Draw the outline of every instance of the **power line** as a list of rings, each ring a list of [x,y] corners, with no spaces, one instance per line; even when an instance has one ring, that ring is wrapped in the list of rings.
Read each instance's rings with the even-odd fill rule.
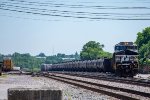
[[[0,8],[2,10],[6,10],[16,12],[20,12],[29,14],[38,15],[52,16],[55,17],[65,17],[69,18],[67,17],[74,18],[83,19],[87,18],[85,19],[90,19],[97,20],[95,19],[100,20],[101,19],[114,20],[150,20],[150,18],[140,19],[136,18],[138,19],[132,19],[134,18],[130,19],[132,18],[128,19],[130,18],[106,18],[98,17],[96,18],[92,17],[94,18],[90,17],[84,17],[80,16],[82,17],[69,16],[67,15],[65,16],[57,14],[52,14],[44,13],[46,14],[42,13],[34,12],[26,11],[16,10],[8,9]]]
[[[0,9],[3,10],[14,12],[30,14],[35,15],[48,16],[55,17],[72,18],[84,19],[97,20],[105,19],[106,20],[150,20],[150,13],[139,13],[135,14],[129,13],[105,13],[93,12],[77,11],[61,10],[52,9],[44,8],[41,9],[37,8],[21,6],[13,4],[6,2],[8,3],[4,2],[6,3],[2,2],[4,3],[0,3]],[[142,7],[144,9],[150,9],[150,8],[146,7]],[[31,3],[38,3],[36,2],[28,2]],[[15,0],[8,0],[11,1],[17,1]],[[136,7],[131,7],[135,9]],[[27,2],[25,1],[20,1],[23,2]],[[126,7],[123,9],[127,9]],[[139,8],[141,8],[141,7],[137,7]],[[118,9],[120,9],[119,7]]]
[[[36,20],[41,21],[60,21],[62,20],[55,19],[51,20],[53,19],[47,19],[35,18],[22,17],[16,16],[12,16],[9,12],[9,15],[5,14],[0,14],[0,16],[3,16],[11,18],[22,19],[29,20],[33,20],[38,21]]]
[[[91,15],[89,14],[93,15],[91,14],[95,15],[94,14],[98,16],[99,15],[103,15],[105,16],[108,15],[106,16],[111,15],[150,15],[150,13],[133,13],[135,14],[129,13],[99,13],[97,12],[93,13],[89,12],[77,11],[76,12],[72,11],[62,10],[58,10],[52,9],[54,10],[50,9],[41,8],[43,9],[35,8],[31,7],[33,8],[29,7],[19,6],[12,5],[2,4],[0,6],[4,8],[4,7],[7,8],[13,8],[27,10],[37,11],[48,12],[49,11],[53,13],[58,13],[56,12],[60,13],[64,13],[69,14],[67,13],[76,14],[80,14],[85,15],[83,14],[87,14]]]
[[[1,2],[4,3],[18,4],[25,5],[32,5],[37,6],[52,7],[57,7],[55,8],[59,7],[57,8],[62,7],[77,8],[86,8],[90,9],[88,8],[101,9],[150,9],[149,5],[148,7],[142,6],[137,7],[137,6],[130,7],[128,6],[118,7],[120,6],[105,6],[97,5],[89,6],[85,5],[81,4],[83,5],[79,4],[75,4],[71,5],[62,3],[57,3],[49,2],[51,3],[44,2],[46,3],[40,2],[31,2],[20,0],[22,1],[12,0],[7,0],[10,1],[16,1],[14,2]]]

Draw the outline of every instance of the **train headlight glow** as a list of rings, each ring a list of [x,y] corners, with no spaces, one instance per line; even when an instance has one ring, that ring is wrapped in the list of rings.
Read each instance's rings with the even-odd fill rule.
[[[116,61],[121,61],[121,59],[122,57],[120,56],[116,56]]]
[[[137,61],[139,59],[135,56],[131,56],[130,59],[132,61]]]

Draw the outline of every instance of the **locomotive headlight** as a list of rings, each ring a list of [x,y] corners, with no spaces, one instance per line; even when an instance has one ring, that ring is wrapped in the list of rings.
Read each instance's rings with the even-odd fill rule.
[[[138,60],[136,56],[131,56],[130,59],[132,61],[137,61]]]
[[[135,61],[138,61],[138,56],[135,56]]]
[[[116,56],[116,61],[121,61],[122,57],[120,56]]]
[[[131,61],[134,61],[134,57],[132,55],[130,58]]]

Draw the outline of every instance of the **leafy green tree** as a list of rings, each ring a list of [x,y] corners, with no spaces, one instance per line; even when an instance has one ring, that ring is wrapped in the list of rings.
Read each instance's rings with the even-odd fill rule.
[[[31,70],[36,69],[40,69],[40,65],[46,61],[44,59],[40,59],[30,55],[29,53],[23,54],[18,53],[14,53],[12,56],[12,58],[14,65],[22,68],[26,68]]]
[[[47,56],[43,53],[38,54],[40,55],[36,55],[39,57],[45,57]]]
[[[108,57],[109,54],[108,53],[103,51],[104,45],[99,43],[100,42],[90,41],[84,45],[82,50],[80,54],[81,60],[89,60],[96,59],[104,57]]]
[[[59,53],[58,52],[57,57],[61,58],[65,58],[66,55],[64,54]]]
[[[150,40],[147,44],[143,44],[143,46],[139,49],[140,57],[140,63],[143,64],[145,63],[143,62],[148,63],[149,63],[150,55]]]
[[[46,59],[45,63],[48,64],[52,64],[59,63],[63,61],[61,57],[57,57],[56,55],[52,56],[48,56]]]
[[[148,57],[149,59],[150,57],[150,27],[145,28],[142,32],[138,32],[137,34],[137,38],[135,43],[138,45],[139,53],[139,57],[141,65],[142,64],[145,62],[149,61]]]
[[[145,28],[142,32],[138,32],[137,35],[136,43],[140,49],[144,44],[147,44],[150,40],[150,27]]]

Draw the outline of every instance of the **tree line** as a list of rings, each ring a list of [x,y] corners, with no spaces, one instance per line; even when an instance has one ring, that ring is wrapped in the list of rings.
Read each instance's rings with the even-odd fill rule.
[[[21,69],[27,70],[32,71],[30,70],[36,71],[40,70],[40,67],[42,63],[49,64],[59,63],[72,60],[80,60],[80,56],[77,52],[74,54],[69,55],[58,53],[57,55],[47,56],[43,53],[38,54],[37,56],[33,56],[28,53],[22,54],[15,52],[15,53],[7,55],[0,54],[0,61],[2,61],[4,57],[11,57],[11,58],[13,62],[14,66],[21,67]]]
[[[49,56],[47,56],[43,53],[38,54],[37,56],[32,56],[28,53],[22,54],[16,52],[11,55],[6,55],[0,54],[0,61],[2,61],[4,57],[11,57],[12,60],[14,64],[14,66],[21,67],[21,69],[37,71],[40,70],[40,67],[42,63],[49,64],[53,64],[65,62],[70,61],[85,60],[89,60],[102,58],[106,57],[110,58],[112,55],[111,53],[103,51],[104,45],[99,43],[100,42],[90,41],[84,45],[82,50],[79,55],[76,51],[75,54],[68,55],[60,53],[59,53],[55,55]]]

